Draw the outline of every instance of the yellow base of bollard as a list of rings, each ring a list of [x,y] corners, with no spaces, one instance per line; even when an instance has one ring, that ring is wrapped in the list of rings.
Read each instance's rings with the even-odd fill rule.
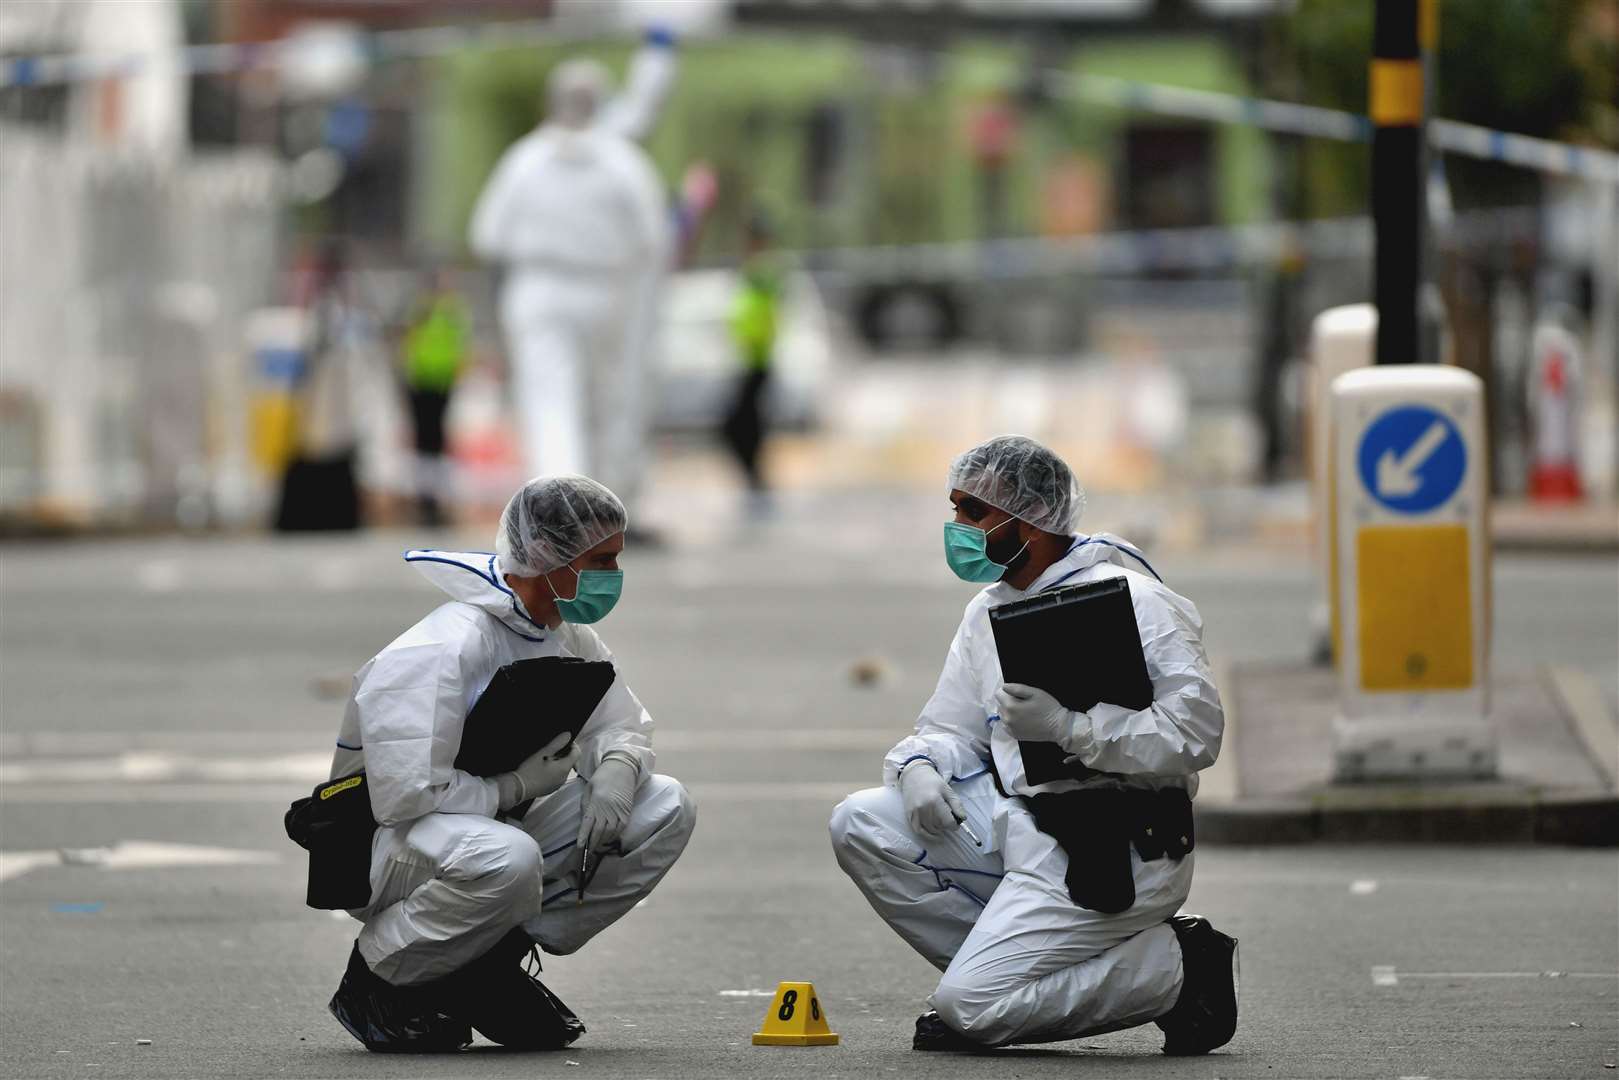
[[[780,1046],[814,1046],[839,1044],[839,1036],[830,1030],[812,984],[805,982],[781,982],[760,1030],[752,1036],[753,1045]]]

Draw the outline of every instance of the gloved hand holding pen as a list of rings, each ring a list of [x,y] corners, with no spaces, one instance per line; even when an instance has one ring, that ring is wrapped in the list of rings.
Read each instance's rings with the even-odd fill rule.
[[[960,826],[977,845],[982,846],[982,842],[966,823],[965,809],[947,782],[929,760],[919,760],[909,764],[900,771],[899,783],[907,821],[912,829],[925,834],[942,835]]]

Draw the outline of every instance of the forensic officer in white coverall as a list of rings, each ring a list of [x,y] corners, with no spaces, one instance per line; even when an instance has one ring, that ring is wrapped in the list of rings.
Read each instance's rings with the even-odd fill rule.
[[[618,497],[581,475],[532,479],[506,505],[493,553],[412,550],[404,557],[448,598],[360,669],[341,726],[331,775],[337,779],[364,768],[377,830],[371,848],[370,903],[352,913],[364,923],[331,1010],[369,1049],[383,1051],[453,1050],[470,1040],[469,1026],[496,1042],[524,1048],[560,1048],[584,1028],[522,965],[535,945],[552,954],[571,954],[646,896],[681,855],[694,825],[693,803],[677,780],[653,772],[652,719],[618,674],[574,741],[563,734],[510,772],[484,778],[454,768],[465,719],[498,669],[519,660],[547,656],[612,662],[613,656],[590,625],[612,609],[623,583],[618,563],[628,516]]]
[[[666,33],[655,30],[632,61],[624,92],[608,101],[610,77],[595,60],[577,59],[558,64],[548,83],[548,119],[505,151],[481,194],[469,228],[472,251],[505,269],[500,305],[525,464],[531,474],[590,474],[633,504],[645,469],[647,412],[656,303],[672,255],[673,229],[661,179],[637,141],[648,135],[675,79],[674,39]]]
[[[837,859],[882,918],[944,974],[915,1030],[916,1050],[958,1050],[1075,1038],[1156,1021],[1165,1033],[1167,1054],[1201,1054],[1230,1040],[1236,1024],[1236,943],[1200,917],[1177,914],[1190,889],[1193,867],[1190,803],[1200,771],[1215,762],[1223,730],[1223,712],[1200,639],[1201,621],[1193,604],[1164,585],[1139,551],[1115,536],[1074,532],[1084,498],[1067,465],[1050,450],[1026,438],[1005,435],[966,452],[952,466],[948,485],[956,518],[946,525],[946,560],[959,577],[989,584],[968,603],[936,688],[914,727],[886,756],[883,786],[854,793],[836,808],[829,827]],[[1127,578],[1155,700],[1141,712],[1106,703],[1074,713],[1037,688],[1003,681],[988,612],[993,607],[1053,588],[1118,576]],[[1036,785],[1026,779],[1020,741],[1057,743],[1066,756],[1065,777]],[[1075,641],[1073,663],[1086,663],[1086,643]]]

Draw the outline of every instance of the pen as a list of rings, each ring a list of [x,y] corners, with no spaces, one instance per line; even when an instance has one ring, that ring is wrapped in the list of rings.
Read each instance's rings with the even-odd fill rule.
[[[960,827],[977,846],[982,847],[983,842],[964,818],[957,818]]]
[[[584,897],[585,888],[590,879],[590,851],[587,846],[582,852],[579,874],[579,883],[576,901],[576,906],[582,905]]]

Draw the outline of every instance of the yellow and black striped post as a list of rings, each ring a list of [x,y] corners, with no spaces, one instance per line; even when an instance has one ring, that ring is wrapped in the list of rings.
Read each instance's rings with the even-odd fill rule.
[[[1425,118],[1420,24],[1436,0],[1376,0],[1373,51],[1369,73],[1369,113],[1374,126],[1372,153],[1372,209],[1376,238],[1374,297],[1378,315],[1375,356],[1377,364],[1419,362],[1419,291],[1422,280],[1425,219],[1421,168]]]

